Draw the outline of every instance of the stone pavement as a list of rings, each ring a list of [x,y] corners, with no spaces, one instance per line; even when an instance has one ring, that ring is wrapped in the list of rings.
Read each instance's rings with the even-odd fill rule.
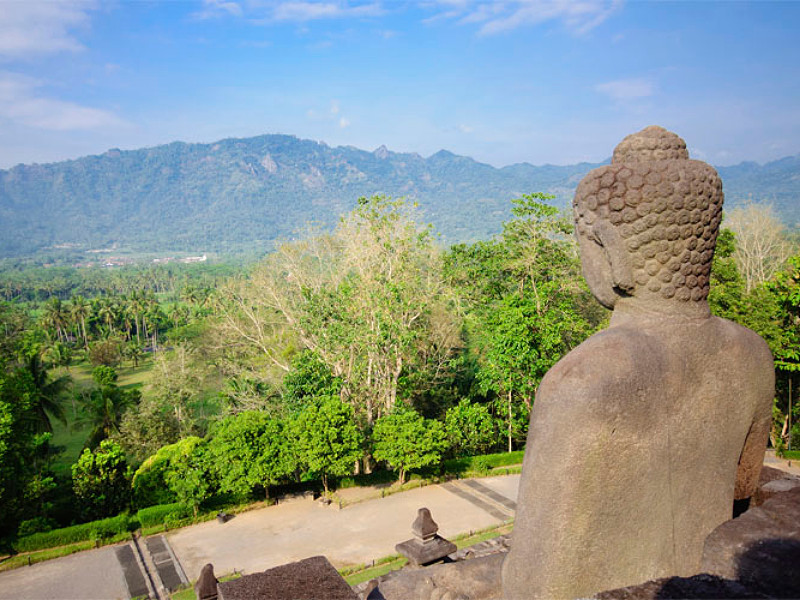
[[[800,461],[796,460],[788,460],[775,457],[774,450],[768,449],[765,455],[764,464],[770,467],[779,469],[792,474],[800,476]]]
[[[111,546],[88,551],[0,573],[0,598],[11,600],[104,600],[129,598],[122,568],[116,556],[115,547]]]

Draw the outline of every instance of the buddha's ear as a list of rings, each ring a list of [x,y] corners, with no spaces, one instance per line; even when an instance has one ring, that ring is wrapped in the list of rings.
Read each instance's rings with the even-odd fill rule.
[[[633,294],[635,287],[633,276],[633,271],[630,254],[625,247],[625,243],[614,226],[607,222],[601,222],[594,225],[593,230],[597,240],[603,248],[610,265],[614,287],[628,294]]]

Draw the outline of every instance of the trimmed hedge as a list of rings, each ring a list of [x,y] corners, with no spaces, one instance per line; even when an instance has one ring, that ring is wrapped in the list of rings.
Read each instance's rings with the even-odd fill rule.
[[[26,552],[65,545],[88,540],[109,538],[122,533],[135,530],[139,525],[138,521],[123,513],[118,516],[82,524],[20,537],[14,544],[14,548],[19,552]]]
[[[521,464],[524,456],[524,450],[517,451],[483,455],[451,459],[444,461],[444,470],[445,474],[460,474],[470,472],[483,472],[494,468],[507,466]]]
[[[141,509],[137,513],[137,518],[142,527],[150,527],[164,524],[168,517],[176,518],[180,519],[186,517],[191,512],[179,503],[164,504],[156,505]]]

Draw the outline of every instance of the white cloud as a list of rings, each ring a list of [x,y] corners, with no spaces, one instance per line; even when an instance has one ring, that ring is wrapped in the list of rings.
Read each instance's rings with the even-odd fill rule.
[[[36,91],[42,84],[34,79],[14,73],[0,72],[0,119],[6,119],[21,124],[40,129],[59,131],[74,130],[88,130],[125,125],[124,121],[111,112],[74,103],[45,97]]]
[[[284,21],[303,22],[312,20],[351,17],[376,16],[384,13],[378,3],[356,4],[344,1],[333,2],[290,1],[277,3],[272,12],[271,19],[278,21]]]
[[[243,9],[239,3],[225,0],[203,0],[203,8],[191,15],[194,18],[202,20],[225,16],[234,16],[239,17],[243,15]]]
[[[73,52],[82,50],[84,46],[75,38],[72,29],[87,27],[89,20],[89,12],[98,8],[97,2],[91,0],[71,2],[46,2],[30,1],[0,1],[0,59],[17,59],[43,55],[65,51]]]
[[[473,128],[470,126],[464,124],[460,124],[459,123],[458,128],[462,133],[469,134],[473,132]]]
[[[348,127],[350,125],[350,121],[344,117],[339,118],[339,127],[343,129]]]
[[[330,112],[333,116],[334,115],[338,114],[340,110],[340,106],[338,101],[336,100],[332,100],[331,103]]]
[[[610,97],[614,100],[621,101],[633,100],[651,96],[655,93],[655,85],[647,79],[633,78],[612,81],[596,85],[594,89],[599,92]]]
[[[427,24],[442,19],[456,19],[458,23],[463,25],[480,23],[479,35],[495,35],[525,26],[536,25],[550,21],[559,21],[575,34],[583,34],[598,26],[621,6],[621,0],[512,0],[500,3],[489,0],[469,0],[454,2],[447,0],[438,0],[437,5],[442,7],[443,12],[425,20]]]

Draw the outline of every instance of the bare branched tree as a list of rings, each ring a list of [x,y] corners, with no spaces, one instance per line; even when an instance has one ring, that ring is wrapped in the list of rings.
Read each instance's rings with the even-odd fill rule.
[[[792,251],[792,246],[787,237],[786,229],[776,215],[772,206],[768,204],[749,203],[733,209],[726,215],[725,225],[735,233],[736,249],[734,255],[739,270],[745,280],[747,293],[756,286],[772,278],[784,265]]]
[[[394,406],[403,372],[424,369],[430,381],[437,379],[460,342],[460,323],[449,306],[449,295],[441,275],[440,254],[427,230],[418,226],[404,203],[381,197],[360,200],[358,207],[343,219],[332,234],[317,233],[299,241],[284,243],[246,278],[225,290],[226,303],[220,317],[221,339],[251,347],[271,366],[288,372],[292,350],[312,350],[342,382],[342,398],[352,403],[358,413],[370,424]]]

